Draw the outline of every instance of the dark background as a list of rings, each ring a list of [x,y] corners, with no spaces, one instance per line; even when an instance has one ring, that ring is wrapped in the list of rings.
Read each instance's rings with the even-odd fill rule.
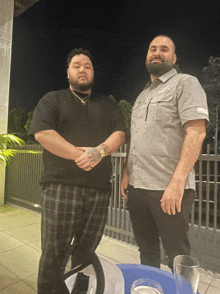
[[[208,65],[209,56],[220,57],[220,5],[219,1],[176,2],[175,4],[169,4],[162,1],[158,2],[149,2],[145,0],[92,1],[40,0],[21,15],[14,19],[10,95],[10,107],[23,108],[28,111],[32,111],[42,96],[49,91],[56,90],[68,87],[66,76],[66,56],[74,47],[82,47],[91,51],[94,56],[95,77],[96,81],[94,91],[108,95],[113,95],[116,100],[126,100],[132,104],[137,96],[149,78],[145,68],[145,58],[149,43],[156,34],[168,34],[176,44],[177,62],[182,72],[197,76],[202,83],[202,69]]]

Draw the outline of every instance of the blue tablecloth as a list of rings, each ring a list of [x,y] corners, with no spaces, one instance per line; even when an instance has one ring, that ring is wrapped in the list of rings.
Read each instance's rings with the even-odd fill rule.
[[[130,294],[131,288],[132,283],[137,279],[145,278],[154,280],[158,282],[162,287],[164,292],[164,294],[176,294],[176,290],[175,281],[174,275],[170,273],[160,269],[153,267],[144,265],[134,264],[117,264],[117,265],[122,272],[124,278],[125,286],[125,294]],[[199,294],[199,292],[196,293]]]

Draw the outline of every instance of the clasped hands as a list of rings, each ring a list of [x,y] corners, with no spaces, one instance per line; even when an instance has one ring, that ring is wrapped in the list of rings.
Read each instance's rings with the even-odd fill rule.
[[[102,159],[103,158],[100,151],[98,147],[76,147],[80,150],[84,152],[81,156],[76,159],[75,162],[79,168],[80,168],[86,171],[91,171],[93,167],[95,167]]]

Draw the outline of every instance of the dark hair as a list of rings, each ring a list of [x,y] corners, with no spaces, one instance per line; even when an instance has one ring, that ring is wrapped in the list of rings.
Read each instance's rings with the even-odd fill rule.
[[[76,48],[74,49],[70,52],[69,53],[67,59],[67,65],[69,68],[69,63],[70,65],[72,59],[75,55],[79,55],[82,54],[88,56],[90,58],[91,62],[93,62],[93,58],[91,54],[88,50],[81,48]]]

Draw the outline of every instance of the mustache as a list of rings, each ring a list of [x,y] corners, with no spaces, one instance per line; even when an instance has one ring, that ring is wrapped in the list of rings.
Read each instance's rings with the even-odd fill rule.
[[[163,62],[165,61],[161,58],[159,57],[155,57],[151,59],[150,62],[155,61],[153,60],[158,60],[162,62]]]

